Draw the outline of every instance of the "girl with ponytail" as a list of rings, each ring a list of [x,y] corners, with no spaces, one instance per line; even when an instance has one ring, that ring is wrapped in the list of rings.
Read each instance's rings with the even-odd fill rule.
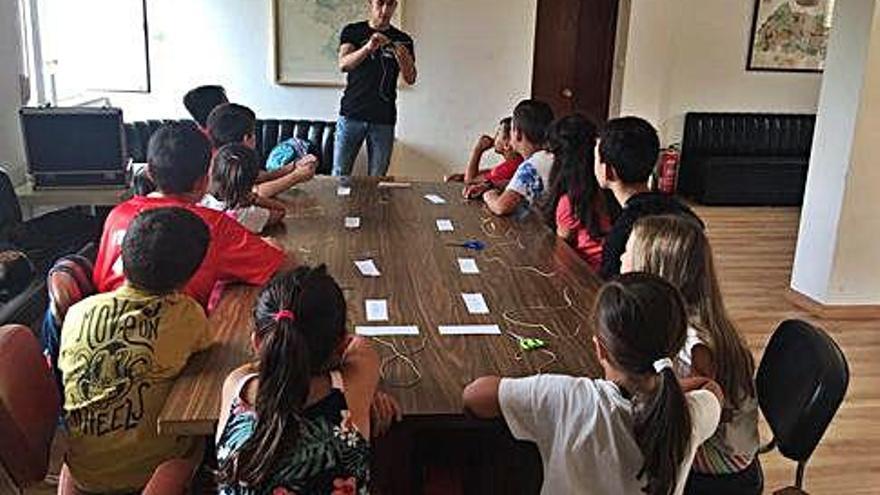
[[[704,377],[679,383],[672,369],[672,358],[684,343],[687,320],[681,296],[673,286],[656,276],[645,274],[628,274],[604,285],[599,293],[594,311],[595,324],[594,345],[598,359],[605,373],[604,380],[555,375],[541,375],[517,379],[485,377],[476,380],[465,389],[463,399],[466,408],[480,417],[503,417],[516,438],[537,443],[545,468],[542,493],[681,495],[696,448],[714,433],[720,419],[722,395],[718,385]]]
[[[676,371],[681,377],[700,376],[716,380],[725,393],[724,415],[718,430],[697,452],[685,493],[720,495],[728,494],[755,495],[763,492],[763,474],[756,454],[759,448],[758,407],[754,383],[755,364],[753,357],[729,316],[722,299],[710,243],[701,227],[685,217],[663,215],[644,217],[636,222],[621,260],[622,271],[645,271],[662,277],[680,290],[685,302],[689,323],[685,345],[676,354]]]
[[[223,407],[218,430],[217,446],[219,491],[225,495],[367,493],[370,427],[370,404],[378,382],[378,357],[365,340],[346,338],[346,304],[340,288],[322,265],[317,268],[303,267],[276,275],[260,292],[253,313],[255,325],[252,340],[258,362],[235,371],[227,378],[223,392]],[[329,371],[338,366],[341,371],[341,378]],[[344,383],[344,392],[337,387]]]

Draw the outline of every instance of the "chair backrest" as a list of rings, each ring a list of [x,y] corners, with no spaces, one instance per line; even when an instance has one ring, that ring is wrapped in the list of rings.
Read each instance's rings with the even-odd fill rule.
[[[255,126],[256,150],[260,159],[264,162],[274,147],[282,141],[294,136],[309,141],[311,146],[319,160],[318,174],[328,174],[332,171],[335,134],[335,122],[308,120],[278,119],[258,119]],[[172,120],[150,120],[133,122],[124,124],[127,148],[130,156],[134,162],[145,162],[149,140],[153,133],[166,123],[176,122]]]
[[[5,230],[22,222],[22,213],[15,189],[7,172],[1,165],[0,168],[0,240],[5,234]]]
[[[56,426],[60,403],[56,386],[36,338],[29,328],[19,325],[0,326],[0,462],[13,480],[21,487],[42,480],[47,473],[50,448]]]
[[[801,320],[786,320],[780,324],[772,336],[761,360],[756,379],[758,401],[761,409],[769,424],[780,452],[791,460],[805,461],[811,456],[844,398],[849,382],[849,371],[845,357],[839,347],[824,331]]]

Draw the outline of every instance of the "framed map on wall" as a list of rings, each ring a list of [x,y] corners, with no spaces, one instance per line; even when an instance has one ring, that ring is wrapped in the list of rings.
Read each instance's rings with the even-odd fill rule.
[[[276,83],[284,85],[317,86],[344,86],[345,78],[338,67],[339,36],[343,27],[348,23],[367,20],[369,6],[367,0],[272,0],[272,17],[274,36],[274,70]],[[398,0],[398,4],[392,24],[397,27],[401,27],[403,0]]]
[[[819,72],[823,70],[830,32],[835,0],[755,0],[755,6],[750,41],[747,65],[747,70],[760,71],[812,72]]]

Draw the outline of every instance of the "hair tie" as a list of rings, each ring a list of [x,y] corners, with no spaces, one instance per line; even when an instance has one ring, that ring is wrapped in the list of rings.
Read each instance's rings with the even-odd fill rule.
[[[666,357],[654,361],[653,366],[657,374],[662,373],[666,369],[673,369],[673,363],[671,359]]]
[[[296,317],[293,311],[284,309],[286,310],[281,310],[274,314],[273,318],[275,322],[279,322],[285,320],[295,321]]]

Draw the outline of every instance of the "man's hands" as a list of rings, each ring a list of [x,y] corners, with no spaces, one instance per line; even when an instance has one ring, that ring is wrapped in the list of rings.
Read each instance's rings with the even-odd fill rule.
[[[372,35],[368,41],[367,46],[370,53],[373,53],[377,50],[391,42],[390,38],[381,33],[377,32]]]

